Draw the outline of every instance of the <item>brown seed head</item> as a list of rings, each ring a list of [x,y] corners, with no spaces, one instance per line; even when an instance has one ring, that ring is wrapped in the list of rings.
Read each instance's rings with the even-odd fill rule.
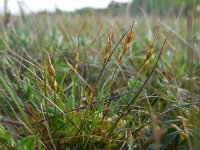
[[[52,64],[49,54],[48,55],[48,71],[51,76],[55,76],[55,71]]]
[[[57,87],[56,76],[54,68],[51,62],[51,60],[49,54],[48,55],[48,67],[49,77],[49,81],[54,92],[58,91],[57,90]]]
[[[154,48],[150,49],[149,49],[146,55],[146,56],[145,60],[149,60],[153,54],[154,50]]]
[[[121,60],[123,56],[124,56],[127,51],[129,46],[128,43],[124,43],[123,49],[119,55],[118,60],[119,63],[121,63]]]
[[[111,25],[109,33],[106,47],[104,57],[103,65],[101,66],[104,66],[108,60],[108,59],[110,55],[110,50],[112,46],[112,25]]]
[[[148,50],[146,55],[141,69],[140,72],[149,64],[149,61],[153,54],[154,50],[154,45],[155,41],[158,36],[159,31],[159,27],[158,27],[151,42],[150,42]]]
[[[131,41],[134,37],[134,31],[132,29],[127,36],[125,41],[126,43],[130,43]]]
[[[123,49],[119,55],[118,59],[118,63],[121,63],[121,60],[123,56],[124,56],[128,49],[129,45],[129,44],[132,40],[134,37],[135,29],[133,29],[133,25],[135,24],[133,24],[130,30],[128,36],[127,34],[126,38],[124,42]]]

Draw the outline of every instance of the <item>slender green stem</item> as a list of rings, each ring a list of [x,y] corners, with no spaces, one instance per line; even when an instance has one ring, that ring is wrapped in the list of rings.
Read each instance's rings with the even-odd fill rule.
[[[43,66],[44,72],[43,76],[44,74],[44,89],[45,97],[47,97],[47,73],[46,60],[46,54],[44,57],[44,65]],[[47,116],[48,118],[48,103],[46,99],[45,100],[45,105]]]

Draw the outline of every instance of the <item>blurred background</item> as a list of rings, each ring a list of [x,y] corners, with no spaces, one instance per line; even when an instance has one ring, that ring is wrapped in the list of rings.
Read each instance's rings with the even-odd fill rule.
[[[51,13],[56,12],[78,12],[83,14],[94,13],[100,13],[108,15],[123,15],[125,14],[126,16],[142,14],[147,13],[163,15],[162,14],[168,15],[171,14],[177,14],[181,7],[183,9],[184,13],[187,13],[187,7],[193,7],[190,5],[196,4],[194,12],[200,12],[200,4],[199,0],[72,0],[74,1],[68,0],[0,0],[0,13],[2,14],[6,12],[8,12],[12,14],[19,15],[22,11],[23,10],[23,13],[37,13],[42,11],[51,12]]]

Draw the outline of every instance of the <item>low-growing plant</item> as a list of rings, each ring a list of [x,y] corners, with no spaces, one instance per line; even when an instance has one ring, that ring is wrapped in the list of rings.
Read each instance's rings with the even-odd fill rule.
[[[188,79],[188,75],[187,68],[184,63],[186,59],[184,52],[169,50],[174,48],[173,41],[171,37],[174,32],[173,28],[169,30],[162,27],[157,27],[149,40],[146,36],[141,38],[138,30],[145,32],[149,32],[138,27],[133,22],[129,29],[125,30],[120,28],[116,21],[110,26],[110,30],[106,29],[109,25],[105,26],[97,24],[93,30],[88,22],[80,23],[79,18],[70,23],[77,23],[77,28],[81,28],[84,30],[77,34],[77,29],[73,26],[70,28],[64,28],[64,22],[56,22],[58,25],[43,30],[40,21],[31,31],[31,26],[18,26],[17,23],[12,26],[7,26],[4,34],[1,35],[0,44],[1,67],[0,76],[0,88],[1,92],[0,99],[0,149],[114,149],[188,149],[193,149],[197,148],[199,127],[200,123],[199,118],[199,66],[199,56],[193,60],[198,64],[194,67],[193,74],[193,78]],[[192,85],[192,91],[188,87],[188,80],[196,80],[197,82]],[[33,34],[33,30],[39,31]]]

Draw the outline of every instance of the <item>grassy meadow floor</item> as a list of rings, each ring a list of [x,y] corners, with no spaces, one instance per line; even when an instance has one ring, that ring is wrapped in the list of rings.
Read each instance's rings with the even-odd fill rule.
[[[200,52],[199,48],[200,38],[200,20],[196,19],[194,23],[192,21],[188,23],[187,18],[182,14],[177,20],[176,17],[158,19],[157,17],[138,17],[129,19],[122,17],[86,16],[42,13],[37,15],[11,16],[11,21],[6,23],[1,16],[0,36],[0,149],[15,149],[19,150],[44,149],[139,149],[199,149],[200,135],[200,116],[199,111],[200,101]]]

